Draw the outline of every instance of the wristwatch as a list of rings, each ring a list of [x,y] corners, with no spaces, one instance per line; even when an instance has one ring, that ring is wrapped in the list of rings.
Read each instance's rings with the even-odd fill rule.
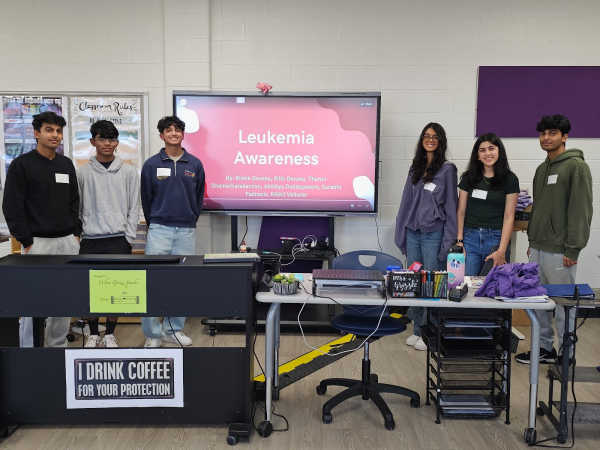
[[[459,243],[463,243],[463,239],[457,239],[459,238],[455,239],[455,243],[457,244]]]

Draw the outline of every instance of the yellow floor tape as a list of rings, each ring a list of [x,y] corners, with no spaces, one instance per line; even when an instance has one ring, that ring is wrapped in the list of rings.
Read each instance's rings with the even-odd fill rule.
[[[290,371],[301,365],[312,361],[315,357],[320,356],[324,353],[329,353],[333,347],[342,344],[349,342],[354,338],[354,334],[348,334],[340,338],[318,348],[321,351],[314,350],[299,357],[289,362],[284,364],[279,367],[279,375]],[[264,374],[259,376],[255,377],[255,381],[264,382],[265,378]]]
[[[329,353],[333,347],[350,342],[354,338],[354,334],[348,334],[344,336],[320,347],[319,350],[314,350],[299,357],[289,362],[284,364],[279,367],[279,375],[290,371],[301,365],[312,361],[315,357],[320,356],[324,353]],[[260,382],[264,382],[265,378],[264,374],[256,377],[254,380]],[[401,318],[402,314],[390,314],[391,317],[397,318]]]

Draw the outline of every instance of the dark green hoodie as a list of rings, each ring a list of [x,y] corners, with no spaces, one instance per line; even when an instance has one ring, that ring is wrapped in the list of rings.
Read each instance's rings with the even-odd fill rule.
[[[593,211],[592,200],[592,178],[590,168],[584,160],[583,152],[578,149],[568,149],[552,161],[548,158],[537,168],[533,183],[533,210],[528,229],[528,235],[530,247],[554,253],[560,253],[573,260],[577,260],[580,252],[587,244],[589,237]]]

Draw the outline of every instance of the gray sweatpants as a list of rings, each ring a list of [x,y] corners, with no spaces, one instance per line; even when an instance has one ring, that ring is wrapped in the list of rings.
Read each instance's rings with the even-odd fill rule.
[[[35,237],[34,242],[27,255],[37,255],[43,254],[52,255],[77,255],[79,252],[79,243],[73,234],[65,237],[55,238],[45,238]],[[49,317],[46,322],[45,337],[46,343],[48,347],[67,347],[66,335],[68,334],[70,323],[70,317]],[[33,347],[33,319],[30,317],[22,317],[20,325],[20,347]],[[24,254],[23,247],[21,253]]]
[[[531,248],[529,262],[534,262],[538,263],[540,280],[541,284],[575,284],[577,265],[568,268],[563,265],[563,254],[549,252]],[[550,352],[554,346],[554,330],[552,326],[552,311],[536,310],[541,326],[541,333],[540,346]],[[562,353],[563,336],[565,323],[565,314],[564,307],[557,306],[555,309],[555,318],[556,332],[558,339],[558,352]],[[569,317],[569,330],[572,331],[574,327],[575,319],[574,309]]]

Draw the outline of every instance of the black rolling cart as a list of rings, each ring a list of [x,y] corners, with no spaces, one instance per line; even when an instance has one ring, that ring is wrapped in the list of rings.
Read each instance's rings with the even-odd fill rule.
[[[425,405],[429,405],[431,400],[436,407],[436,424],[442,423],[440,418],[485,419],[499,416],[503,410],[507,413],[505,423],[509,425],[511,361],[510,353],[515,353],[519,339],[511,332],[512,322],[512,311],[508,309],[475,309],[429,308],[427,325],[421,327],[423,339],[428,347],[427,356],[426,377],[427,381]]]
[[[568,422],[572,416],[574,423],[586,424],[595,424],[600,423],[600,403],[578,402],[574,418],[573,416],[574,402],[567,402],[569,383],[573,368],[569,364],[569,358],[563,358],[562,364],[552,365],[547,372],[550,380],[548,403],[540,401],[537,410],[538,415],[547,416],[558,433],[556,438],[558,443],[565,444],[569,435]],[[565,307],[565,328],[563,334],[564,349],[561,354],[568,355],[573,347],[573,339],[568,333],[569,317],[576,312],[572,310],[577,306],[577,300],[557,297],[552,297],[556,305]],[[577,367],[575,362],[575,376],[570,382],[593,383],[600,383],[600,371],[595,367]],[[589,300],[579,299],[579,308],[599,308],[600,304],[599,300]],[[559,382],[560,392],[559,397],[555,399],[554,386],[555,381]]]

